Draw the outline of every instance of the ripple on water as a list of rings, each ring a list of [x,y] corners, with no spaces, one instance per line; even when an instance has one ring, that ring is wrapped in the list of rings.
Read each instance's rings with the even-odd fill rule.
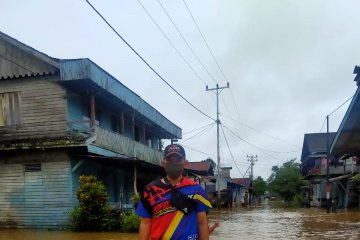
[[[327,214],[325,209],[295,209],[277,208],[264,204],[256,208],[248,209],[240,208],[227,211],[223,211],[218,215],[215,210],[209,215],[210,222],[219,217],[222,226],[216,230],[211,237],[211,239],[259,239],[263,240],[268,239],[311,239],[316,240],[321,239],[360,239],[359,231],[360,223],[360,213],[358,210],[352,211],[345,211]]]

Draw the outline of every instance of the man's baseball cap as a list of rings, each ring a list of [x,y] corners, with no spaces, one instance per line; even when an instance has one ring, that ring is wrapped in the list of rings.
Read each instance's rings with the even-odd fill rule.
[[[176,144],[173,144],[169,145],[165,148],[164,153],[164,159],[170,155],[175,154],[183,158],[184,159],[186,159],[185,151],[183,147],[180,145]]]

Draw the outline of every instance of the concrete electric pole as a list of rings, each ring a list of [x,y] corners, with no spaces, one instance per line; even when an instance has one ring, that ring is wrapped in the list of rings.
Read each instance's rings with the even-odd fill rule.
[[[253,180],[253,170],[254,162],[257,162],[257,155],[253,156],[252,154],[251,156],[247,155],[248,159],[248,160],[250,163],[250,168],[251,166],[250,171],[250,179]]]
[[[257,162],[257,155],[253,156],[252,154],[251,156],[247,155],[248,159],[248,160],[250,163],[250,179],[252,183],[253,181],[253,170],[254,162]],[[254,186],[252,185],[253,186],[252,193],[250,197],[251,204],[253,201],[253,196]]]
[[[223,89],[228,88],[229,88],[229,84],[228,82],[226,87],[219,87],[219,85],[217,83],[216,86],[217,87],[209,89],[207,85],[206,87],[206,91],[211,91],[215,93],[216,94],[217,110],[217,117],[216,121],[217,125],[217,179],[218,197],[218,208],[220,209],[221,202],[220,193],[220,155],[219,136],[219,127],[220,123],[219,114],[219,95],[222,91]]]

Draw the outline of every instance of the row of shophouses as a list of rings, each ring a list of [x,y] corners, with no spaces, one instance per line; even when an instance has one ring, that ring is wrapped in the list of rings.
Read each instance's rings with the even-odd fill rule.
[[[352,181],[352,177],[359,173],[360,169],[360,87],[360,67],[355,65],[354,74],[356,74],[355,80],[357,88],[337,132],[313,133],[305,134],[303,144],[301,159],[301,172],[305,179],[309,180],[310,186],[303,189],[308,201],[311,206],[323,207],[327,207],[327,193],[328,191],[331,207],[334,210],[344,208],[356,208],[360,206],[360,197],[359,190]],[[328,179],[330,189],[326,189],[327,183]]]
[[[0,228],[61,228],[69,226],[71,210],[77,205],[76,193],[79,175],[94,175],[104,182],[109,196],[109,203],[115,208],[131,209],[133,205],[131,198],[136,192],[140,192],[146,184],[164,174],[159,162],[163,155],[163,139],[182,139],[182,130],[123,84],[89,59],[56,59],[30,47],[5,34],[0,32]],[[187,166],[186,174],[201,184],[211,197],[215,197],[219,184],[223,205],[244,201],[251,190],[251,181],[247,179],[230,179],[230,168],[222,168],[220,176],[214,176],[214,162],[210,159],[199,162],[192,162]]]

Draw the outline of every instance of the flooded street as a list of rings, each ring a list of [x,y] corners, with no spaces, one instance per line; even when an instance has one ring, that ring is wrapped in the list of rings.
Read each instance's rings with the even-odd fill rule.
[[[280,207],[276,207],[272,204],[263,204],[256,208],[248,209],[240,209],[234,212],[228,211],[220,213],[221,227],[214,232],[211,239],[251,239],[255,240],[259,239],[310,239],[315,240],[322,239],[360,239],[360,210],[340,210],[336,213],[327,214],[325,209],[319,209],[315,208],[307,209],[289,209]],[[217,218],[215,214],[210,216],[210,222],[212,222]]]
[[[214,209],[209,216],[209,221],[211,225],[218,217],[222,225],[213,232],[210,239],[250,239],[254,240],[261,239],[310,239],[314,240],[323,239],[360,239],[360,210],[340,210],[336,213],[327,214],[325,209],[318,209],[314,208],[308,209],[288,209],[280,207],[275,207],[276,203],[267,204],[265,203],[255,208],[241,208],[234,210],[223,210],[219,213]],[[76,233],[64,231],[30,230],[5,230],[0,230],[0,240],[85,240],[133,240],[138,239],[138,234],[108,233]]]

